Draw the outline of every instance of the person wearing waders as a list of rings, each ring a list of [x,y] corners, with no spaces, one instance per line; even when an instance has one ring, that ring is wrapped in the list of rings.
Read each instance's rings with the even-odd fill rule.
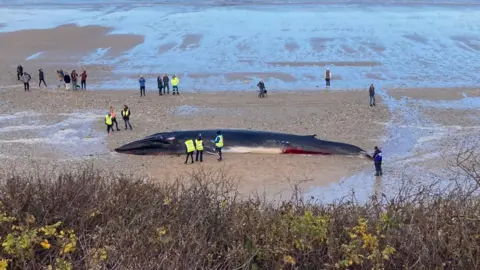
[[[381,166],[382,162],[382,151],[376,146],[375,145],[374,150],[375,150],[373,156],[376,173],[375,176],[382,176],[382,170]]]
[[[21,80],[21,78],[23,75],[23,67],[20,65],[18,65],[17,68],[17,79],[20,80]]]
[[[217,160],[220,161],[222,160],[222,149],[224,145],[223,138],[223,134],[222,136],[221,131],[217,131],[217,135],[214,141],[212,141],[215,145],[216,149],[214,150],[218,153],[219,157]]]
[[[110,108],[110,113],[112,121],[112,132],[113,130],[113,123],[115,123],[117,131],[120,131],[118,127],[118,123],[116,119],[116,112],[115,114],[114,109],[112,105]]]
[[[329,68],[327,68],[325,72],[325,76],[323,77],[325,77],[326,87],[327,89],[330,88],[331,72]]]
[[[145,83],[146,81],[144,77],[142,75],[139,80],[140,88],[141,97],[143,96],[147,96],[145,94]]]
[[[179,80],[177,76],[173,75],[171,80],[172,88],[172,95],[175,95],[175,89],[177,94],[178,95],[179,95],[179,91],[178,88]]]
[[[198,162],[199,160],[199,155],[200,157],[200,162],[203,162],[203,142],[201,134],[199,134],[195,140],[196,156],[196,157],[195,161]]]
[[[376,106],[375,103],[375,89],[373,84],[371,84],[369,88],[370,105],[371,106]]]
[[[24,72],[21,79],[24,84],[24,90],[30,92],[29,87],[29,81],[31,80],[31,76],[26,72]]]
[[[191,162],[193,165],[194,161],[193,158],[193,154],[195,150],[195,146],[193,140],[191,139],[187,139],[185,142],[187,156],[186,157],[185,164],[187,164],[189,156],[191,157]]]
[[[39,69],[39,87],[40,87],[42,82],[44,83],[45,87],[47,87],[46,83],[44,79],[44,74],[43,69]]]
[[[161,76],[158,76],[157,79],[157,83],[160,97],[162,94],[162,88],[163,90],[163,94],[165,94],[165,91],[163,87],[163,81]]]
[[[125,130],[127,130],[127,124],[129,127],[131,131],[132,129],[132,127],[130,123],[129,118],[131,114],[130,110],[127,105],[124,105],[124,108],[121,113],[125,124]]]
[[[105,123],[107,126],[107,133],[109,137],[111,134],[110,130],[111,131],[113,132],[113,125],[110,113],[108,113],[105,117]]]
[[[169,94],[169,78],[167,74],[166,73],[163,77],[163,82],[164,92],[166,88],[167,91],[167,94]]]

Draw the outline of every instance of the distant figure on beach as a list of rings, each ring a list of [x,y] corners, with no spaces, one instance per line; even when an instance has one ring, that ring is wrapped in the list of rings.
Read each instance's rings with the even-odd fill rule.
[[[31,80],[31,76],[27,72],[23,72],[22,78],[21,79],[24,84],[24,90],[29,92],[30,91],[29,88],[29,81]]]
[[[159,92],[160,97],[162,94],[162,88],[163,90],[163,94],[165,94],[165,91],[163,87],[163,80],[161,76],[159,75],[157,78],[157,84]]]
[[[163,77],[163,84],[164,90],[167,89],[167,94],[169,94],[169,78],[167,74],[166,73]]]
[[[72,85],[72,89],[75,90],[73,91],[78,90],[78,83],[77,85],[78,73],[77,75],[76,70],[72,70],[71,75]]]
[[[145,94],[145,83],[146,81],[144,77],[142,75],[139,80],[140,88],[141,98],[143,94],[143,96],[147,96]]]
[[[178,87],[179,81],[178,77],[175,76],[177,75],[173,75],[171,80],[172,88],[172,95],[175,95],[175,89],[177,94],[178,96],[179,94]]]
[[[325,72],[324,79],[325,77],[326,87],[327,89],[330,88],[331,72],[329,68],[327,68]]]
[[[203,149],[204,151],[202,136],[203,135],[199,134],[198,135],[195,141],[196,155],[196,157],[195,161],[198,162],[199,160],[199,155],[200,157],[200,162],[203,162]]]
[[[64,74],[63,70],[57,70],[57,75],[61,84],[57,87],[61,87],[61,85],[64,81]]]
[[[191,139],[187,139],[185,142],[187,156],[186,157],[185,164],[187,164],[189,156],[190,158],[191,156],[191,162],[193,165],[194,161],[193,158],[193,154],[195,150],[195,146],[193,140]]]
[[[17,79],[20,80],[21,80],[21,78],[23,75],[23,69],[22,65],[18,65],[17,68]]]
[[[43,69],[39,69],[39,86],[40,88],[42,81],[44,84],[46,88],[47,86],[44,78],[44,74]]]
[[[371,106],[376,106],[375,103],[375,89],[373,83],[372,83],[369,88],[370,105]]]
[[[66,90],[70,90],[71,83],[71,79],[69,74],[67,73],[66,72],[64,76],[65,88]]]
[[[113,123],[115,123],[117,131],[120,131],[118,127],[118,123],[116,119],[116,112],[115,114],[114,109],[112,105],[110,108],[110,114],[112,122],[112,132],[113,130]]]
[[[80,76],[81,76],[81,89],[85,89],[86,91],[86,84],[87,74],[86,70],[83,70],[83,71]]]
[[[382,167],[381,169],[382,161],[382,151],[376,146],[375,145],[374,150],[375,150],[373,156],[376,173],[375,176],[382,176]]]
[[[129,127],[131,131],[132,129],[132,127],[130,123],[129,118],[131,114],[130,110],[127,105],[124,105],[124,108],[121,113],[125,124],[125,130],[127,130],[127,124]]]
[[[258,97],[262,98],[265,97],[265,96],[267,92],[263,79],[261,79],[257,85],[258,88],[259,86],[259,92]]]
[[[105,117],[105,123],[107,126],[107,133],[110,137],[111,134],[111,130],[113,133],[113,125],[110,113],[107,113]]]

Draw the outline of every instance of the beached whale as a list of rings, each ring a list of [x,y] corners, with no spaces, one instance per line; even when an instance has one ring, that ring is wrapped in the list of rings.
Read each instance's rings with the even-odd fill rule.
[[[287,154],[330,155],[343,155],[362,156],[371,159],[372,157],[364,150],[354,145],[338,142],[322,140],[317,139],[315,135],[297,135],[273,132],[249,130],[231,129],[221,130],[224,140],[224,144],[223,152],[240,153]],[[189,130],[185,131],[178,131],[159,133],[154,134],[143,139],[132,142],[115,149],[115,152],[138,155],[152,155],[185,154],[185,140],[190,139],[194,140],[197,135],[201,134],[203,138],[204,150],[207,153],[214,153],[215,146],[212,141],[216,136],[217,130]]]

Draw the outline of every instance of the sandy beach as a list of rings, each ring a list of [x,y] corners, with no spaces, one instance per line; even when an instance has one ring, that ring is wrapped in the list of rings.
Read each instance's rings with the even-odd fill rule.
[[[390,184],[400,179],[403,172],[438,172],[447,164],[442,156],[455,155],[457,145],[477,134],[480,126],[478,78],[471,74],[479,68],[472,65],[478,55],[475,39],[456,33],[460,24],[447,28],[443,36],[412,32],[406,33],[402,25],[395,25],[387,33],[381,23],[391,20],[386,14],[367,22],[371,11],[351,9],[351,15],[365,24],[353,25],[343,24],[336,19],[321,29],[307,28],[300,22],[287,25],[294,18],[311,18],[316,14],[298,5],[295,12],[285,12],[278,6],[280,14],[252,9],[271,19],[267,24],[244,20],[243,11],[181,7],[181,12],[191,14],[179,21],[178,13],[168,13],[172,6],[164,6],[164,17],[151,13],[161,6],[131,8],[127,5],[107,11],[101,5],[79,10],[62,7],[50,19],[42,9],[29,11],[11,10],[0,24],[0,94],[1,172],[7,173],[13,169],[36,172],[42,167],[92,165],[113,173],[133,174],[148,181],[162,182],[185,177],[197,170],[226,173],[237,181],[243,194],[259,192],[271,197],[280,194],[287,197],[292,184],[302,182],[301,188],[308,191],[321,187],[334,195],[333,187],[343,191],[353,188],[357,191],[370,189],[375,183],[371,161],[354,157],[245,154],[225,153],[225,162],[217,162],[213,156],[207,156],[202,164],[184,165],[184,156],[141,157],[115,153],[114,148],[157,132],[190,129],[214,129],[237,128],[282,132],[303,135],[316,134],[319,139],[350,143],[371,152],[376,145],[381,146],[385,156],[383,183]],[[120,130],[108,138],[103,120],[111,105],[119,115],[124,104],[131,108],[133,131],[124,130],[123,121],[118,117]],[[88,71],[87,91],[66,91],[56,76],[57,69]],[[175,74],[180,78],[180,96],[159,96],[156,87],[156,75]],[[31,92],[24,92],[22,82],[16,79],[16,67],[19,63],[32,75]],[[441,17],[441,22],[455,20],[461,15],[463,25],[475,24],[458,10]],[[266,99],[256,98],[256,83],[261,77],[265,80],[269,93]],[[147,78],[147,96],[141,98],[136,86],[140,73]],[[324,90],[323,72],[326,66],[332,67],[332,90]],[[375,82],[377,107],[369,106],[368,85]],[[446,75],[448,58],[456,59],[451,68],[458,71],[458,78]],[[127,12],[140,12],[138,17],[147,22],[137,28]],[[52,19],[47,26],[33,27],[32,16],[42,20]],[[38,87],[38,71],[44,69],[47,87]],[[230,32],[223,32],[211,18],[222,18]],[[256,23],[260,30],[250,33],[237,25],[251,26]],[[412,17],[402,9],[399,16],[410,16],[412,25],[423,16]],[[344,10],[332,4],[332,14],[343,14]],[[370,36],[363,36],[364,29],[373,29]],[[70,20],[61,19],[62,14],[70,14]],[[267,35],[261,42],[256,39],[261,34]],[[425,7],[424,14],[434,14]],[[371,7],[380,11],[388,7]],[[271,33],[267,29],[277,29]]]

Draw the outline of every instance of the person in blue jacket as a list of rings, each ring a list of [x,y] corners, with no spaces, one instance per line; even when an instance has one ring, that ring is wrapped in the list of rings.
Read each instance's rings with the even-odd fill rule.
[[[140,91],[141,95],[146,96],[145,93],[145,83],[146,81],[144,77],[142,75],[139,80],[140,87]]]
[[[375,176],[382,176],[382,170],[381,166],[382,162],[382,151],[376,146],[375,145],[374,150],[375,150],[373,156],[376,173]]]

